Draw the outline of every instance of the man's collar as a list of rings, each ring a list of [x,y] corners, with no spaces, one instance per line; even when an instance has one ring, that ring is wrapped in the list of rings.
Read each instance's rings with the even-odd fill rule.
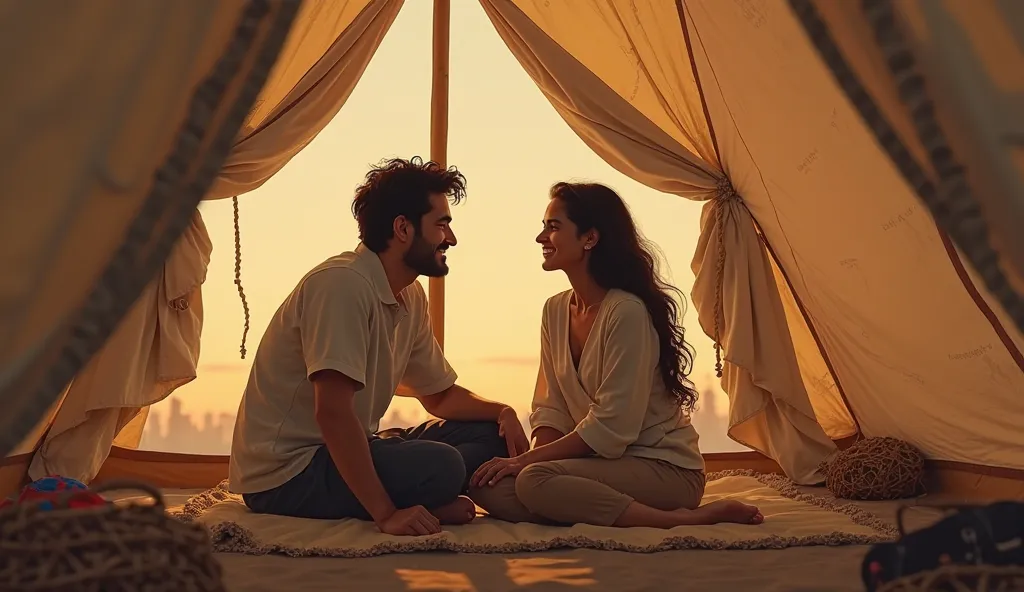
[[[382,263],[378,255],[360,242],[356,248],[357,259],[368,273],[381,301],[386,304],[393,305],[397,305],[398,303],[392,290]]]

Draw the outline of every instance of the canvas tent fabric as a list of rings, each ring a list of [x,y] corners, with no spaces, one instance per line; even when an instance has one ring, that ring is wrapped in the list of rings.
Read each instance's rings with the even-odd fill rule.
[[[35,451],[29,469],[29,477],[34,480],[54,473],[88,483],[97,475],[113,443],[133,448],[139,444],[150,406],[162,400],[173,391],[196,377],[203,319],[201,286],[205,279],[213,245],[197,210],[186,232],[177,241],[157,278],[148,285],[104,345],[77,374],[65,391],[44,439]],[[22,444],[35,445],[37,441]]]
[[[852,435],[902,437],[932,458],[1024,470],[1017,419],[1024,414],[1021,336],[972,270],[967,269],[845,95],[785,2],[652,1],[564,3],[535,0],[480,0],[496,30],[559,114],[595,152],[618,170],[655,189],[705,203],[700,240],[692,264],[697,279],[692,294],[704,331],[722,344],[724,386],[730,397],[730,436],[776,460],[797,483],[820,481],[819,463],[837,450],[833,441]],[[308,82],[307,76],[327,76],[335,68],[310,48],[315,66],[303,77],[289,64],[307,48],[294,33],[278,61],[282,88],[269,83],[239,138],[249,152],[221,169],[225,182],[206,197],[228,197],[259,186],[307,144],[340,107],[352,86]],[[309,35],[325,53],[343,44],[354,49],[337,57],[361,73],[386,29],[366,25],[367,32],[329,46],[324,35]],[[374,8],[393,19],[402,2],[379,0],[335,13],[366,16]],[[294,99],[320,93],[305,117]],[[97,269],[115,245],[91,253]],[[328,10],[322,2],[305,2],[302,11]],[[280,144],[258,146],[260,130]],[[76,301],[67,295],[65,309]]]
[[[226,163],[204,199],[218,199],[236,196],[256,190],[316,137],[340,110],[350,95],[403,5],[402,0],[320,0],[303,2],[285,46],[245,123]]]
[[[871,127],[882,146],[936,217],[937,223],[951,235],[1020,330],[1024,330],[1024,236],[1017,223],[1024,212],[1024,80],[1024,7],[1017,4],[947,0],[932,2],[877,0],[857,4],[814,0],[788,0],[836,78]]]
[[[0,285],[0,395],[11,425],[0,431],[0,448],[8,452],[23,438],[87,359],[99,348],[166,258],[177,237],[184,231],[276,57],[293,17],[295,5],[265,1],[185,2],[151,5],[106,0],[53,13],[34,3],[4,3],[0,8],[0,45],[18,58],[3,66],[3,154],[0,175],[5,181],[5,199],[0,202],[0,265],[4,271]]]
[[[70,384],[52,418],[47,416],[14,453],[35,449],[41,431],[46,434],[31,462],[29,474],[32,479],[55,473],[89,482],[95,477],[113,444],[134,449],[140,441],[150,407],[196,377],[202,329],[202,289],[213,246],[197,210],[187,232],[176,243],[157,279],[151,282],[107,342]],[[402,4],[389,0],[353,0],[345,2],[306,2],[298,12],[282,52],[240,130],[234,145],[205,200],[240,195],[258,188],[316,136],[345,103]]]

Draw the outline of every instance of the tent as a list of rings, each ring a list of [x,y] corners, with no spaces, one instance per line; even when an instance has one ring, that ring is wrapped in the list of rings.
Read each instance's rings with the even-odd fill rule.
[[[854,438],[895,435],[923,450],[941,483],[986,497],[1021,496],[1024,471],[1018,419],[1024,416],[1023,238],[1012,230],[1024,219],[1021,99],[1024,82],[1021,9],[993,1],[670,0],[554,2],[543,0],[479,0],[497,32],[564,121],[607,163],[647,186],[703,204],[702,234],[691,262],[696,278],[691,296],[705,332],[720,346],[722,384],[730,399],[729,435],[755,453],[709,455],[709,469],[745,467],[782,472],[800,484],[821,482],[820,463]],[[129,379],[152,396],[115,420],[119,443],[99,471],[102,477],[137,477],[165,487],[210,487],[226,477],[226,457],[132,451],[146,406],[195,376],[202,320],[201,294],[210,244],[195,208],[201,199],[243,198],[287,164],[338,113],[401,8],[403,0],[239,0],[139,3],[105,0],[53,15],[32,4],[7,3],[0,7],[0,43],[22,57],[0,70],[4,86],[4,145],[0,303],[0,394],[10,423],[0,436],[6,456],[0,475],[4,493],[16,487],[48,430],[96,411],[88,397],[71,400],[76,384],[116,380],[102,371],[104,355],[134,354]],[[448,0],[435,0],[431,159],[446,162]],[[444,341],[444,280],[432,280],[429,293],[436,336]],[[30,209],[14,200],[31,195]]]

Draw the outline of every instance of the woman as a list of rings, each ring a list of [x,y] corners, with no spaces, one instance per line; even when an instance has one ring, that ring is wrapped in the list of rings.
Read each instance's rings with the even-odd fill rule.
[[[495,518],[511,521],[671,528],[675,526],[724,522],[759,524],[764,518],[756,507],[733,501],[719,501],[699,507],[705,485],[704,464],[697,445],[698,436],[688,420],[698,395],[687,378],[694,357],[677,320],[677,305],[670,292],[679,291],[658,279],[651,249],[640,236],[625,204],[615,192],[603,185],[559,183],[553,187],[542,230],[536,240],[542,247],[545,271],[563,270],[573,288],[547,300],[542,317],[541,365],[530,418],[536,447],[514,458],[496,458],[482,465],[471,478],[472,498]]]

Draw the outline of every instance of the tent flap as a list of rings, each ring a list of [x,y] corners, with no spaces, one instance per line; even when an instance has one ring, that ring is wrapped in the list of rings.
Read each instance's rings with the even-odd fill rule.
[[[687,145],[692,144],[683,130],[677,128],[674,134],[661,127],[633,103],[615,90],[615,84],[606,82],[562,47],[559,41],[550,37],[513,3],[505,0],[481,0],[486,13],[500,36],[557,112],[584,142],[615,169],[657,190],[695,200],[708,199],[715,189],[720,175],[718,168],[699,157]],[[568,3],[539,3],[532,6],[535,11],[563,11]],[[596,30],[571,28],[567,33],[596,35]],[[609,41],[595,36],[591,43],[596,46]],[[694,125],[690,130],[706,132],[707,128]],[[584,15],[588,10],[600,10],[592,6],[584,10],[576,4]],[[632,80],[634,73],[628,70],[625,74]]]
[[[403,5],[404,0],[306,0],[297,18],[287,44],[277,64],[250,113],[233,149],[218,177],[204,199],[219,199],[241,195],[259,187],[279,171],[320,133],[340,110],[356,86],[370,61]]]
[[[710,1],[685,2],[698,69],[724,162],[732,180],[792,284],[793,293],[803,305],[864,436],[891,436],[906,440],[934,459],[1023,468],[1021,456],[1012,452],[1024,444],[1009,418],[1024,415],[1024,375],[1010,348],[964,284],[931,217],[815,51],[795,15],[783,5],[760,9]]]
[[[824,479],[818,468],[838,450],[816,418],[805,388],[772,267],[750,215],[734,191],[705,204],[701,222],[701,234],[692,261],[695,279],[691,294],[703,331],[721,345],[725,354],[722,385],[730,400],[729,437],[776,460],[788,476],[799,484],[816,484]]]
[[[14,156],[0,163],[0,177],[9,181],[0,208],[0,229],[3,235],[0,265],[5,271],[0,287],[0,400],[4,400],[10,423],[0,434],[0,446],[6,454],[27,435],[79,369],[103,343],[166,258],[216,174],[284,41],[297,4],[262,1],[213,3],[189,0],[170,3],[96,2],[56,12],[36,3],[5,3],[0,10],[0,44],[19,57],[0,72],[4,89],[20,89],[0,97],[5,123],[0,136],[12,146],[2,152]],[[30,211],[15,199],[32,199]]]
[[[1018,158],[1024,120],[1024,44],[1013,36],[1012,26],[1024,28],[1024,12],[992,2],[894,0],[867,5],[816,0],[790,0],[791,6],[828,67],[878,138],[879,146],[889,155],[942,228],[961,249],[1021,332],[1024,328],[1024,235],[1019,229],[1024,223],[1024,159]]]
[[[197,210],[191,226],[176,243],[157,278],[151,281],[104,346],[77,375],[66,392],[62,405],[51,413],[43,426],[51,426],[30,466],[30,474],[46,474],[56,469],[89,482],[95,475],[112,445],[137,447],[148,416],[148,408],[196,377],[203,320],[201,287],[205,279],[213,245]],[[234,146],[208,196],[220,190],[243,192],[254,190],[287,163],[331,120],[351,93],[368,62],[402,6],[402,0],[350,0],[346,2],[310,1],[302,4],[286,44],[236,138]],[[18,450],[32,450],[40,440],[35,431],[31,440],[23,443]]]

